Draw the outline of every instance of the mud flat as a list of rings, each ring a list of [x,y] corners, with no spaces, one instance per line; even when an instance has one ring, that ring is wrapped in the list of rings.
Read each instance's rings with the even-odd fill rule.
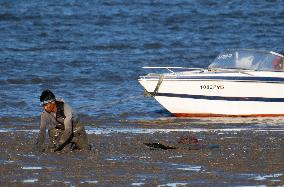
[[[156,125],[155,127],[142,123],[131,127],[124,124],[114,127],[88,126],[88,136],[93,147],[93,151],[77,151],[69,153],[41,153],[34,151],[32,145],[37,134],[37,126],[15,126],[3,127],[0,131],[1,146],[0,159],[0,176],[1,186],[36,186],[40,185],[63,186],[187,186],[253,186],[257,185],[284,186],[284,156],[283,129],[272,128],[236,128],[229,125],[220,129],[204,125],[178,126],[172,126]],[[219,144],[220,148],[212,149],[190,150],[186,148],[181,148],[165,150],[149,148],[143,144],[149,142],[158,142],[179,147],[177,141],[181,136],[194,135],[205,144]]]

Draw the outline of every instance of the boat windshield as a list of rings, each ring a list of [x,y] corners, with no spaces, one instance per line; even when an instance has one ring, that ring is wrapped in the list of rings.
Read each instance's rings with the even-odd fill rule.
[[[250,70],[271,71],[284,71],[284,59],[282,55],[274,52],[266,52],[250,50],[226,50],[217,56],[215,60],[209,66],[210,69],[214,69],[218,68],[225,69],[241,69]]]

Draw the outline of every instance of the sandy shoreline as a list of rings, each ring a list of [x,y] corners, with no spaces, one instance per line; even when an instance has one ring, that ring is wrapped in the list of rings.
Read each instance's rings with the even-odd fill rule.
[[[1,136],[0,170],[1,174],[0,179],[2,185],[15,186],[22,185],[26,186],[33,185],[56,185],[75,186],[88,185],[107,186],[111,185],[126,186],[175,186],[179,185],[194,186],[252,186],[256,185],[279,186],[284,185],[284,154],[283,131],[218,131],[185,132],[181,131],[145,133],[115,132],[96,134],[87,134],[93,146],[93,150],[89,152],[80,151],[69,153],[38,153],[31,148],[37,134],[35,126],[13,127],[9,126],[10,129],[19,129],[0,132]],[[215,149],[189,150],[185,148],[180,148],[172,150],[151,149],[143,144],[147,142],[160,142],[165,144],[176,145],[179,138],[189,134],[195,136],[204,143],[220,144],[220,148]],[[142,129],[148,129],[148,125],[138,125]],[[95,126],[103,131],[105,127]]]

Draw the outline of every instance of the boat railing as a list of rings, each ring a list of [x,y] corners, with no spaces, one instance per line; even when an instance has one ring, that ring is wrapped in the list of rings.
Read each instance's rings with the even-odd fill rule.
[[[165,69],[169,71],[171,75],[180,75],[181,72],[179,70],[178,72],[174,71],[174,69],[185,70],[192,71],[196,71],[196,73],[201,73],[206,71],[213,72],[221,72],[236,73],[236,72],[245,74],[249,74],[248,72],[252,71],[253,70],[241,69],[233,69],[215,68],[196,68],[178,67],[143,67],[143,69]],[[162,74],[160,73],[150,73],[148,75],[155,76],[159,76]]]
[[[183,70],[181,69],[192,71],[197,71],[202,72],[205,70],[202,68],[195,68],[179,67],[150,67],[146,66],[148,67],[143,67],[143,69],[165,69],[169,71],[169,72],[173,74],[176,74],[179,73],[173,70],[176,69]]]
[[[143,69],[166,69],[170,73],[166,75],[169,76],[181,76],[183,71],[174,71],[177,70],[184,70],[189,71],[195,73],[209,72],[216,73],[222,72],[231,73],[239,73],[249,75],[253,75],[252,72],[256,72],[259,70],[245,69],[239,69],[229,68],[231,69],[223,68],[195,68],[177,67],[143,67]],[[160,76],[164,73],[149,73],[148,76]],[[274,72],[278,72],[280,71],[276,71]]]

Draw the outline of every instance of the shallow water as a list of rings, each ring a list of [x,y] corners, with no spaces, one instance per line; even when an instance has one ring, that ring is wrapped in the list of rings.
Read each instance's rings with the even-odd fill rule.
[[[284,21],[283,16],[284,4],[278,1],[261,0],[256,2],[249,2],[236,0],[228,2],[223,0],[214,2],[210,1],[186,1],[182,0],[166,1],[126,1],[122,0],[110,1],[88,1],[80,2],[71,0],[57,1],[37,1],[27,2],[16,0],[16,1],[0,1],[0,61],[0,81],[1,85],[0,96],[1,101],[0,116],[10,119],[17,117],[22,118],[38,116],[41,110],[38,99],[42,90],[46,88],[52,89],[58,98],[63,98],[81,113],[94,118],[105,118],[150,119],[171,116],[161,106],[152,99],[143,97],[143,89],[137,82],[137,77],[146,73],[141,66],[169,66],[206,67],[221,50],[228,48],[252,48],[283,51],[284,45]]]

